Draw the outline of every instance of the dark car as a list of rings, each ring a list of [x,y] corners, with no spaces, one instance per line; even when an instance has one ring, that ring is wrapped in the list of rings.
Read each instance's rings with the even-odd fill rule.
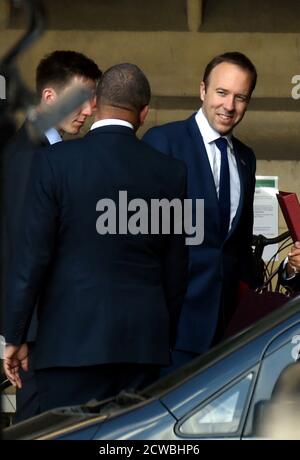
[[[50,411],[4,430],[4,439],[43,439],[150,440],[225,439],[251,439],[261,437],[285,437],[300,438],[299,423],[294,423],[300,413],[300,363],[299,359],[300,343],[300,298],[296,298],[247,329],[231,338],[138,394],[121,393],[115,398],[82,406],[62,408]],[[284,427],[279,425],[284,420]],[[278,412],[280,417],[276,419]]]

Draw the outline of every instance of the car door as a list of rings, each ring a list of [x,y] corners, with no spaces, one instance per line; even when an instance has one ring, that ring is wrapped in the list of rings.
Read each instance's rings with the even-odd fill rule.
[[[267,346],[260,364],[254,391],[251,401],[242,438],[246,439],[253,438],[267,437],[268,430],[267,426],[272,420],[275,414],[274,405],[271,412],[272,401],[279,401],[275,394],[280,382],[287,371],[293,368],[293,364],[300,366],[299,357],[300,347],[300,322],[297,322],[291,326],[284,329],[281,333],[277,334]],[[296,371],[299,379],[300,386],[300,367]],[[292,420],[287,419],[286,423],[292,422]]]

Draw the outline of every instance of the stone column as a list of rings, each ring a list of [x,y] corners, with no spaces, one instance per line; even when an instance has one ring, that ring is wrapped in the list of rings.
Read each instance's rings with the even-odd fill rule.
[[[10,13],[11,8],[10,3],[8,0],[0,0],[0,28],[5,28],[7,27],[9,23]]]
[[[186,0],[187,10],[187,15],[188,27],[189,31],[193,32],[197,32],[202,23],[202,18],[203,0]]]

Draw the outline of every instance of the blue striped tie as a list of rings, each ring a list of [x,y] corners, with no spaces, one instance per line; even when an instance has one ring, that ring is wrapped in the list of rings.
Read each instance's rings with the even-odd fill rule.
[[[227,235],[229,229],[230,217],[230,176],[228,159],[227,152],[227,148],[228,144],[226,138],[221,137],[214,141],[221,153],[221,166],[220,170],[219,193],[219,205],[220,213],[221,235],[224,240]]]

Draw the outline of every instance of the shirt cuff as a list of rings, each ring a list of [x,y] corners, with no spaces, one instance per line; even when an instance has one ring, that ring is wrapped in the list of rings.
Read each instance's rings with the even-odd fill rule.
[[[282,276],[283,280],[288,281],[294,279],[296,275],[296,273],[293,273],[293,274],[289,276],[287,273],[287,269],[286,268],[288,261],[288,257],[286,257],[283,263],[283,265]]]

